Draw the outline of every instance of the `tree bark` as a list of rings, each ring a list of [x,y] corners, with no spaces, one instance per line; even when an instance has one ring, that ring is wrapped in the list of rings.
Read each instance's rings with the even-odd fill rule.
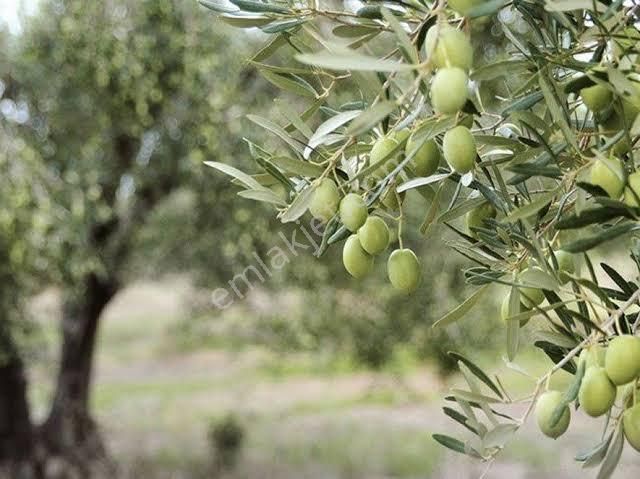
[[[31,478],[40,476],[40,471],[36,459],[35,436],[27,399],[27,382],[23,362],[15,351],[10,351],[0,364],[0,477]]]
[[[64,304],[62,322],[62,342],[59,371],[57,378],[55,393],[49,415],[41,428],[42,437],[49,454],[62,457],[81,472],[83,476],[88,473],[87,468],[96,461],[107,461],[108,457],[96,424],[92,419],[89,406],[93,366],[93,359],[100,317],[104,308],[116,293],[118,288],[116,281],[103,279],[91,273],[84,282],[84,294],[67,298]]]

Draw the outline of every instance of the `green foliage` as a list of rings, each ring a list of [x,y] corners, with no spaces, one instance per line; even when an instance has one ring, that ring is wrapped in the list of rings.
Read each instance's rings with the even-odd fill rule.
[[[48,200],[56,207],[55,230],[49,243],[41,248],[50,260],[49,270],[67,289],[80,290],[86,275],[93,274],[122,281],[142,263],[150,273],[178,269],[209,261],[206,271],[210,278],[227,274],[235,258],[252,252],[259,240],[246,236],[238,243],[239,229],[223,228],[229,215],[254,217],[255,209],[233,208],[234,188],[219,180],[214,187],[202,160],[233,156],[244,145],[238,135],[219,134],[223,127],[238,133],[243,129],[242,116],[227,109],[232,105],[242,108],[238,92],[255,93],[250,76],[239,82],[241,62],[232,60],[244,47],[223,31],[213,32],[194,6],[168,0],[135,2],[123,0],[110,5],[99,2],[43,2],[36,14],[29,18],[12,54],[11,84],[16,84],[14,100],[29,105],[29,121],[15,131],[46,168]],[[148,229],[148,221],[169,214],[174,202],[191,209],[180,213],[175,231],[167,235],[160,224]],[[216,235],[225,252],[223,261],[210,262],[211,252],[198,238],[206,231]],[[255,218],[257,232],[268,223]],[[131,263],[132,251],[141,251],[138,261]],[[180,247],[191,240],[191,250]],[[177,188],[188,184],[188,190]]]
[[[334,11],[323,5],[233,1],[237,9],[211,1],[202,2],[224,21],[242,27],[256,27],[272,35],[262,51],[264,64],[278,48],[284,65],[262,65],[290,81],[271,82],[298,99],[299,109],[284,123],[260,117],[252,120],[273,135],[276,145],[253,146],[249,152],[263,165],[284,154],[292,159],[288,163],[290,193],[276,215],[286,222],[302,218],[317,188],[331,177],[342,196],[353,192],[363,197],[370,213],[396,226],[401,250],[410,230],[422,234],[433,252],[440,247],[431,234],[436,227],[453,231],[444,242],[468,260],[464,267],[465,282],[477,289],[435,324],[448,327],[475,315],[483,294],[499,285],[510,287],[505,317],[507,364],[515,370],[518,351],[525,346],[521,329],[533,324],[534,345],[544,351],[555,365],[534,383],[532,396],[522,401],[513,400],[503,386],[487,387],[488,374],[468,361],[457,361],[468,389],[452,389],[450,398],[460,408],[447,414],[473,433],[466,441],[438,434],[433,437],[451,450],[492,461],[537,405],[541,430],[555,439],[569,427],[569,404],[576,400],[585,370],[574,360],[583,348],[596,344],[606,345],[617,336],[638,334],[638,313],[628,310],[640,299],[636,272],[619,271],[604,262],[597,271],[591,260],[593,248],[607,244],[609,254],[629,253],[634,267],[640,266],[637,234],[640,212],[629,196],[624,204],[621,197],[637,167],[639,138],[640,84],[637,10],[623,2],[565,2],[557,0],[500,0],[485,2],[414,2],[390,5],[368,4],[359,10]],[[607,407],[609,441],[580,458],[592,465],[602,464],[599,477],[608,477],[616,467],[623,446],[622,412]],[[425,178],[416,175],[411,163],[421,145],[433,140],[442,145],[447,163]],[[331,207],[320,254],[328,253],[346,239],[350,251],[358,237],[350,236]],[[493,212],[472,225],[471,236],[457,226],[463,216],[483,204],[491,205]],[[491,54],[470,60],[469,44],[485,45],[482,32],[489,28],[498,37]],[[562,368],[576,376],[566,393],[545,391],[552,376]],[[422,197],[423,224],[407,221],[414,214],[405,203],[404,191]],[[528,403],[525,415],[513,419],[495,409],[501,404]],[[557,258],[555,250],[584,259],[584,271],[567,267],[567,257]],[[607,105],[584,89],[601,85],[613,99]],[[261,168],[271,182],[286,171]],[[245,196],[260,200],[254,187],[245,185]],[[636,383],[639,375],[633,371],[623,381]],[[410,132],[415,149],[404,149]],[[470,67],[470,85],[463,69]]]

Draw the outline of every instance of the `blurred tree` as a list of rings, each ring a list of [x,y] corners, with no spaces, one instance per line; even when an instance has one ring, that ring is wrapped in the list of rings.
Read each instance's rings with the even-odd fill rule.
[[[1,291],[0,300],[23,298],[27,292],[12,274],[19,272],[30,273],[21,255],[33,252],[47,258],[46,275],[33,271],[31,278],[55,282],[63,288],[62,347],[54,397],[47,417],[36,436],[49,454],[62,456],[86,477],[88,462],[106,454],[89,409],[93,358],[101,313],[126,280],[127,267],[138,232],[155,208],[187,182],[199,198],[193,215],[200,231],[212,227],[221,243],[235,241],[233,229],[221,230],[230,208],[231,189],[220,180],[219,188],[203,181],[202,160],[232,155],[241,140],[231,135],[219,135],[222,127],[239,132],[242,102],[237,100],[240,91],[253,93],[250,75],[239,83],[237,52],[244,48],[221,30],[211,31],[208,20],[197,14],[196,5],[169,0],[97,2],[46,0],[28,21],[11,59],[1,67],[8,102],[16,108],[22,105],[28,113],[27,118],[7,118],[23,146],[8,166],[4,154],[2,168],[26,168],[28,158],[38,162],[46,183],[46,196],[55,210],[54,227],[40,234],[29,225],[39,217],[23,206],[36,200],[30,170],[2,175],[2,211],[21,212],[27,224],[0,217],[2,228],[11,228],[10,242],[1,244],[2,286],[13,285],[18,292]],[[32,430],[25,401],[26,388],[22,363],[12,333],[3,334],[3,351],[12,357],[13,386],[3,377],[0,413],[17,421],[15,406],[25,411],[23,430]],[[234,256],[253,250],[254,244],[244,244],[208,268],[220,274],[230,269]],[[19,428],[0,426],[0,438],[12,444],[14,457],[24,449],[18,440]],[[30,231],[40,243],[27,249],[19,228]],[[21,395],[19,399],[7,397],[10,392]],[[238,106],[235,111],[227,111],[232,103]],[[4,189],[7,181],[13,189]]]
[[[30,331],[30,323],[24,319],[24,300],[27,294],[34,290],[33,276],[44,274],[46,267],[46,258],[37,254],[41,241],[46,236],[48,211],[46,191],[43,187],[42,169],[37,156],[22,143],[14,140],[7,125],[0,124],[0,175],[3,179],[0,195],[0,382],[2,394],[0,394],[0,465],[8,460],[14,467],[10,477],[16,477],[19,470],[25,465],[31,463],[34,456],[34,447],[31,417],[27,400],[27,385],[22,353],[27,347],[25,339]]]

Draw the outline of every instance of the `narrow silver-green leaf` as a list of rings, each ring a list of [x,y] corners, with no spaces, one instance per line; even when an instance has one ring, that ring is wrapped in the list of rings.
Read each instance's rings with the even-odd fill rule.
[[[218,162],[210,161],[205,161],[204,164],[215,169],[235,178],[247,187],[253,190],[259,190],[264,188],[261,184],[249,175],[241,171],[236,168],[226,164]]]
[[[287,144],[297,152],[301,152],[302,148],[300,144],[293,139],[285,129],[276,124],[269,120],[259,116],[255,115],[247,115],[247,118],[251,121],[264,128],[277,136],[287,143]]]
[[[473,294],[453,310],[446,314],[432,325],[433,328],[446,326],[460,319],[472,310],[475,305],[481,298],[487,290],[489,285],[484,285],[473,293]]]
[[[280,206],[286,206],[287,204],[284,200],[272,191],[267,189],[261,189],[259,190],[248,190],[240,191],[237,195],[244,198],[251,199],[256,201],[269,203],[274,204]]]
[[[354,110],[350,111],[346,111],[338,114],[328,119],[319,126],[308,141],[308,145],[304,152],[304,157],[308,158],[314,148],[322,144],[324,139],[331,133],[355,118],[359,116],[362,112],[359,110]]]
[[[365,55],[353,50],[347,49],[343,47],[333,47],[331,51],[321,51],[316,53],[296,55],[296,59],[302,63],[308,64],[332,70],[380,71],[381,72],[389,72],[410,70],[415,67],[398,61],[382,59]]]
[[[324,168],[318,165],[284,156],[275,156],[269,159],[269,161],[285,171],[298,175],[311,177],[315,178],[320,176],[324,172]]]
[[[414,178],[398,186],[396,191],[399,193],[412,189],[439,182],[444,179],[451,175],[448,172],[443,174],[435,174],[428,177],[422,177]]]
[[[303,79],[293,74],[282,74],[276,73],[266,70],[262,70],[261,75],[272,84],[281,89],[301,96],[315,98],[317,97],[317,93],[311,85]]]
[[[611,477],[617,466],[621,457],[624,445],[624,441],[623,430],[621,426],[618,426],[613,440],[606,455],[596,479],[607,479]]]
[[[506,218],[507,221],[512,222],[527,218],[535,214],[547,205],[553,198],[558,191],[554,190],[539,194],[533,201],[522,206],[512,211]]]
[[[300,192],[289,206],[280,216],[280,220],[284,223],[292,222],[295,221],[303,215],[307,211],[316,187],[309,186]]]
[[[392,101],[382,101],[361,113],[350,125],[347,130],[346,134],[355,136],[368,131],[396,109],[397,105]]]

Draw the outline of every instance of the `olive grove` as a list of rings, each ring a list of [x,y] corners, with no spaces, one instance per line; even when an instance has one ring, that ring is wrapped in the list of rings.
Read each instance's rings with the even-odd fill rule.
[[[231,64],[223,54],[243,48],[221,33],[210,31],[193,3],[183,6],[170,0],[101,2],[41,1],[36,13],[28,18],[19,37],[0,39],[3,44],[0,68],[0,98],[6,107],[0,120],[0,264],[0,475],[11,477],[48,477],[55,457],[54,472],[87,478],[96,467],[111,473],[113,464],[92,413],[92,388],[99,327],[104,309],[132,277],[130,265],[144,228],[159,208],[185,186],[199,200],[191,215],[191,228],[182,228],[182,242],[189,233],[210,232],[221,244],[236,244],[236,230],[220,228],[229,210],[220,206],[228,202],[230,185],[205,181],[201,160],[225,152],[229,155],[242,144],[240,139],[213,134],[222,124],[229,129],[240,119],[210,112],[212,106],[226,103],[239,86],[238,71],[227,66],[214,79],[208,72],[220,63]],[[30,392],[28,365],[38,356],[37,327],[28,320],[24,306],[30,295],[52,285],[60,289],[63,305],[59,329],[61,348],[54,362],[58,372],[44,419],[34,416]],[[243,255],[238,247],[206,269],[211,276],[227,274],[234,257]],[[180,259],[191,264],[211,256],[195,243]],[[269,221],[256,218],[257,231]]]

